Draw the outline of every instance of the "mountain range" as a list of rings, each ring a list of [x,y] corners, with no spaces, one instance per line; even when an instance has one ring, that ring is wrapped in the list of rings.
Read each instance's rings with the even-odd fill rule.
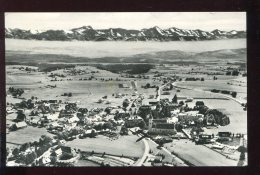
[[[176,41],[180,40],[187,41],[208,40],[240,38],[246,38],[246,31],[238,31],[234,30],[230,31],[223,31],[216,29],[210,32],[197,29],[195,30],[189,30],[181,29],[173,27],[166,29],[162,29],[156,26],[151,28],[138,30],[131,30],[120,28],[98,29],[94,29],[90,26],[83,26],[78,28],[74,28],[70,30],[48,30],[44,31],[36,30],[25,30],[17,28],[13,29],[9,28],[5,28],[5,38],[23,39],[30,40],[32,39],[37,40],[64,41],[78,40],[83,41]]]

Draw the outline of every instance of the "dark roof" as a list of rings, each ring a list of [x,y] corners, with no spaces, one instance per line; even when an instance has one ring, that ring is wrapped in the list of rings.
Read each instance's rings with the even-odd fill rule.
[[[156,124],[154,128],[161,129],[174,129],[174,124],[171,124],[167,123],[163,124],[159,123],[161,124]]]
[[[153,123],[167,123],[167,119],[153,119]]]
[[[53,152],[49,155],[52,156],[57,156],[56,152]]]
[[[71,153],[71,147],[63,146],[60,147],[62,151],[63,152]]]
[[[225,109],[219,108],[217,109],[208,109],[205,114],[209,114],[222,115],[230,115],[230,113],[228,113]]]

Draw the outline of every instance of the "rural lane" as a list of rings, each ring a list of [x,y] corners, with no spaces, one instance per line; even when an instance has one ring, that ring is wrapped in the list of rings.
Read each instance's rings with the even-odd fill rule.
[[[142,166],[144,162],[149,154],[149,149],[150,149],[148,144],[145,138],[143,139],[142,140],[145,146],[145,150],[143,156],[142,155],[141,159],[138,160],[135,164],[135,166]]]

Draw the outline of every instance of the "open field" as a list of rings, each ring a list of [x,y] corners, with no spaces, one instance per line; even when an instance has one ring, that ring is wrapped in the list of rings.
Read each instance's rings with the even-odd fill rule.
[[[99,153],[103,153],[104,152],[110,154],[121,156],[123,154],[124,156],[137,157],[141,157],[143,154],[144,150],[144,146],[143,142],[137,142],[135,141],[139,138],[138,137],[134,135],[124,136],[120,136],[118,139],[114,140],[109,140],[109,138],[101,135],[95,138],[77,139],[74,140],[66,143],[66,145],[71,147],[74,148],[80,149],[81,151],[85,151],[89,152],[94,151]]]
[[[176,85],[182,86],[185,87],[196,88],[204,90],[210,90],[215,89],[224,90],[235,91],[239,93],[246,93],[246,88],[243,84],[243,86],[235,85],[230,85],[226,83],[234,81],[236,79],[231,79],[233,80],[216,80],[198,81],[184,81],[176,83]]]
[[[175,84],[182,87],[186,87],[196,89],[204,90],[209,91],[213,89],[222,90],[234,91],[237,92],[237,98],[243,98],[247,97],[247,91],[246,78],[244,77],[242,78],[237,79],[239,80],[234,79],[228,80],[215,80],[197,81],[186,81],[178,82]],[[232,83],[233,84],[228,84],[228,83]],[[241,83],[238,82],[243,82]]]
[[[164,144],[166,145],[168,150],[173,151],[176,155],[185,160],[191,163],[196,166],[235,166],[237,165],[237,161],[232,160],[228,159],[222,155],[202,145],[195,145],[195,143],[188,140],[175,140],[171,143]],[[202,156],[202,155],[206,155],[207,156]]]
[[[89,108],[97,107],[97,104],[99,107],[116,106],[121,105],[124,99],[125,98],[115,98],[112,94],[120,93],[123,94],[128,94],[126,97],[130,99],[134,91],[132,88],[119,88],[119,83],[124,83],[131,87],[131,81],[136,80],[133,78],[127,78],[121,77],[117,74],[112,73],[105,70],[99,70],[94,67],[86,66],[78,66],[78,69],[85,69],[90,72],[95,71],[99,72],[94,74],[95,78],[92,80],[86,80],[79,81],[80,78],[87,78],[91,76],[91,74],[70,76],[69,75],[61,81],[51,81],[51,78],[46,75],[39,72],[32,74],[27,74],[23,72],[16,72],[16,74],[7,74],[7,89],[12,86],[12,87],[25,89],[25,93],[21,96],[27,99],[33,96],[46,100],[51,99],[55,99],[65,101],[63,102],[69,101],[76,102],[77,100],[79,106],[83,106]],[[147,83],[154,84],[159,83],[154,81],[145,79],[143,80],[137,80],[138,88],[139,93],[144,93],[148,96],[151,95],[155,95],[155,89],[144,89],[140,88]],[[111,102],[111,104],[101,103],[97,103],[97,101],[106,95],[109,96],[107,100]],[[100,78],[108,79],[111,78],[115,79],[119,77],[119,81],[100,81]],[[58,70],[50,72],[52,73],[65,74],[63,70]],[[72,92],[72,97],[61,96],[62,94]],[[56,84],[56,88],[51,88],[47,87],[48,85],[55,86]],[[7,66],[7,70],[11,70],[12,66]],[[73,79],[69,81],[65,79]]]
[[[10,132],[7,136],[6,138],[6,142],[9,142],[18,144],[22,144],[28,142],[39,141],[40,137],[43,135],[50,136],[48,137],[53,137],[53,135],[47,132],[46,128],[40,128],[29,126],[25,127],[27,128],[18,129],[20,130]]]

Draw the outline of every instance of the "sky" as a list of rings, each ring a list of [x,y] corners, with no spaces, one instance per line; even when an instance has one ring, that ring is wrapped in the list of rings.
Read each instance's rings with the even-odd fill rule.
[[[233,30],[246,30],[246,12],[115,12],[111,13],[111,12],[104,13],[104,12],[72,13],[19,13],[9,12],[5,14],[5,28],[17,28],[29,30],[45,30],[52,29],[56,30],[60,29],[67,30],[78,27],[91,25],[95,29],[117,28],[134,29],[139,30],[145,28],[150,28],[156,26],[165,29],[172,27],[175,27],[183,29],[199,29],[207,31],[211,31],[217,29],[228,31]]]

